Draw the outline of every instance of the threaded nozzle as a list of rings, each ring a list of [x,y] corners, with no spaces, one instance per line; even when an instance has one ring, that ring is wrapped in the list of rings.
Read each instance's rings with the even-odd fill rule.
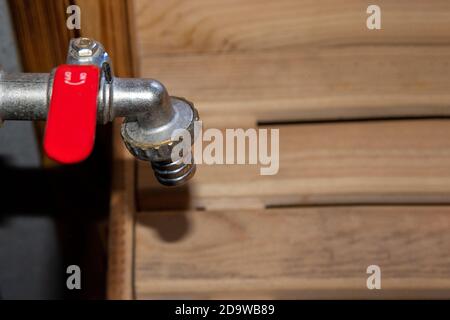
[[[194,164],[185,163],[183,158],[178,159],[178,160],[171,162],[170,161],[152,162],[151,163],[155,176],[160,183],[167,186],[176,186],[182,184],[190,179],[195,173],[196,169],[196,165]]]

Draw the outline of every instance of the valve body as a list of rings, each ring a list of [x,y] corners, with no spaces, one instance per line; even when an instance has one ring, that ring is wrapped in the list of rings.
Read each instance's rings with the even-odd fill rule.
[[[166,89],[159,81],[151,79],[117,78],[112,75],[112,70],[108,56],[100,43],[84,38],[71,40],[67,62],[74,65],[95,65],[101,69],[97,98],[97,123],[103,124],[111,121],[118,117],[124,117],[121,134],[125,144],[130,152],[138,159],[151,162],[156,178],[164,185],[177,185],[189,179],[195,173],[195,165],[183,162],[186,155],[181,155],[173,160],[172,149],[179,141],[172,138],[173,132],[178,129],[188,130],[194,138],[193,125],[198,118],[198,114],[192,103],[182,98],[170,97]],[[12,74],[0,73],[0,120],[46,120],[48,114],[54,87],[55,68],[50,74],[38,73],[24,73]]]

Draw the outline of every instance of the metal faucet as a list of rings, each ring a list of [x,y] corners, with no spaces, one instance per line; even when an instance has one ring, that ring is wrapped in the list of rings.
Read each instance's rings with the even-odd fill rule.
[[[193,155],[180,154],[178,159],[172,159],[172,149],[181,141],[172,139],[173,132],[178,129],[188,130],[194,143],[194,122],[200,118],[192,103],[183,98],[169,96],[165,86],[158,81],[153,79],[119,78],[113,76],[112,67],[109,57],[102,44],[89,38],[77,38],[70,41],[66,64],[55,68],[50,74],[38,73],[26,73],[8,74],[0,72],[0,120],[47,120],[46,133],[44,140],[44,148],[51,158],[64,163],[78,162],[88,156],[92,147],[95,131],[95,122],[105,124],[120,116],[125,118],[121,127],[121,135],[128,150],[138,159],[150,162],[158,181],[164,185],[172,186],[181,184],[193,176],[196,168],[193,161],[188,162],[183,160]],[[71,157],[77,148],[80,149],[79,157]],[[78,118],[80,123],[73,123],[73,118]],[[88,107],[93,104],[93,115]],[[92,125],[88,124],[90,118],[94,119]],[[72,74],[77,81],[71,81]]]

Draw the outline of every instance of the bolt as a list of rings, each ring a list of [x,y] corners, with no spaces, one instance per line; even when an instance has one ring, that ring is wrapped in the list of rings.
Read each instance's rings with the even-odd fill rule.
[[[89,38],[77,38],[71,40],[66,61],[67,64],[74,64],[95,65],[101,68],[105,67],[105,71],[106,80],[110,83],[112,75],[109,65],[109,57],[101,43]],[[104,63],[108,63],[107,64],[106,68]]]
[[[91,39],[87,38],[80,38],[75,41],[76,46],[80,47],[81,48],[90,48],[88,47],[92,46],[93,42]]]
[[[72,43],[72,47],[77,55],[80,57],[92,57],[97,49],[97,43],[94,41],[88,38],[77,38],[79,39],[75,39]]]

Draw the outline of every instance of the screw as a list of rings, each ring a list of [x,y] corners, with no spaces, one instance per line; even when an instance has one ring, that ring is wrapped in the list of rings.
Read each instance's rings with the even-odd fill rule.
[[[89,38],[77,38],[71,40],[66,61],[67,64],[84,65],[95,65],[101,68],[105,68],[105,75],[107,82],[111,81],[112,74],[111,69],[109,66],[110,61],[108,55],[105,50],[101,43]]]
[[[77,38],[79,39],[75,39],[72,43],[72,47],[77,55],[80,57],[89,57],[93,56],[97,48],[97,46],[96,42],[88,38]]]
[[[91,39],[87,38],[80,38],[75,41],[75,43],[76,45],[81,48],[89,48],[93,43],[93,41]]]

